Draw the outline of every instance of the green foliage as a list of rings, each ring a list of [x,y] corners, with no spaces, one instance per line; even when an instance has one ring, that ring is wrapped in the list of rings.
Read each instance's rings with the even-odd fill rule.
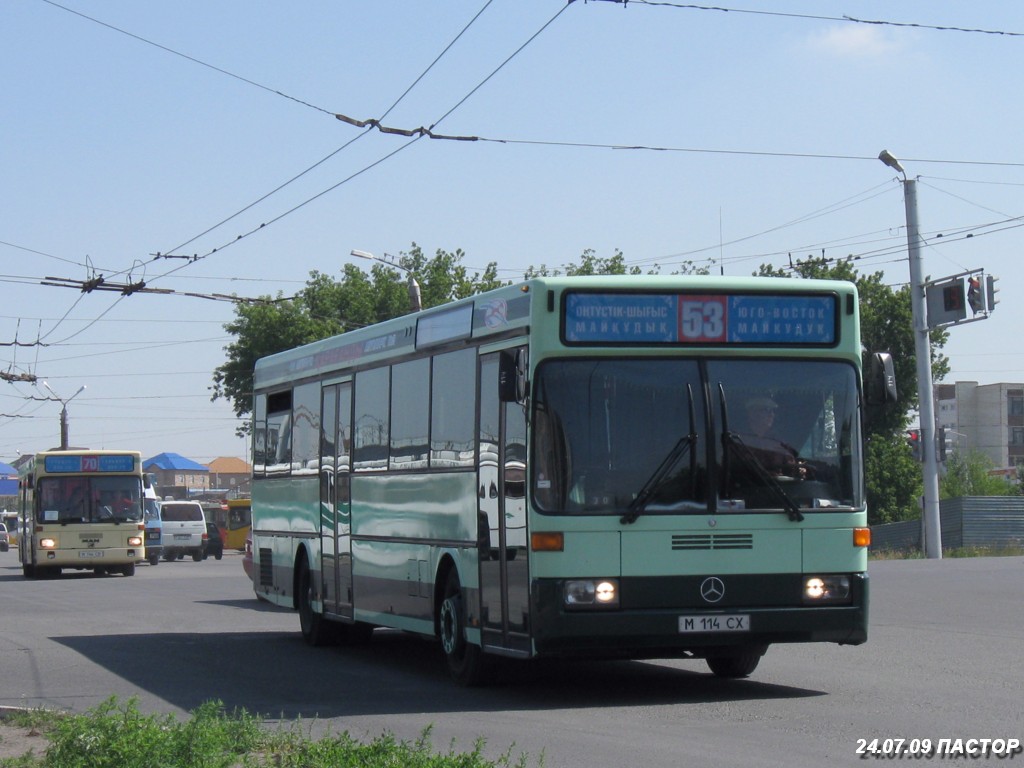
[[[550,268],[545,265],[538,267],[530,266],[524,276],[527,280],[538,277],[558,276],[564,274],[570,276],[595,275],[637,275],[643,273],[639,267],[626,267],[624,253],[617,249],[611,258],[599,257],[593,249],[585,249],[581,255],[579,264],[567,264],[559,268]]]
[[[868,520],[870,525],[916,518],[920,516],[920,501],[923,491],[923,479],[920,464],[911,457],[910,449],[903,440],[894,440],[883,434],[877,434],[868,438],[865,451],[865,479],[868,502]]]
[[[115,697],[111,697],[85,714],[63,716],[56,720],[49,734],[50,746],[43,757],[35,763],[25,762],[24,766],[37,765],[41,768],[145,768],[156,766],[163,768],[189,768],[196,766],[215,768],[237,765],[239,758],[260,745],[264,739],[258,721],[244,713],[227,716],[220,702],[209,702],[196,709],[188,721],[179,724],[171,715],[144,715],[138,709],[134,698],[120,705]]]
[[[465,255],[462,251],[448,252],[439,249],[431,259],[414,242],[410,251],[401,255],[397,262],[402,271],[378,262],[367,272],[352,264],[345,264],[339,281],[317,271],[312,272],[304,288],[294,297],[265,297],[258,303],[236,305],[234,320],[223,327],[235,338],[225,349],[226,361],[213,372],[212,400],[224,397],[231,402],[236,415],[242,418],[251,412],[253,370],[256,361],[262,357],[408,313],[411,309],[407,275],[412,275],[420,286],[422,308],[429,308],[501,286],[495,263],[490,263],[482,274],[470,274],[462,262]]]
[[[976,451],[963,452],[954,451],[946,461],[946,471],[940,479],[940,498],[955,498],[969,496],[1014,496],[1019,494],[1020,485],[1014,483],[1009,483],[1001,477],[993,476],[988,472],[995,467],[993,463],[984,453]]]
[[[479,739],[471,752],[434,753],[429,740],[429,727],[415,743],[403,742],[386,733],[369,743],[358,742],[346,733],[314,740],[301,733],[297,723],[274,731],[265,728],[262,722],[244,711],[228,714],[220,702],[206,702],[191,713],[191,717],[182,723],[170,715],[143,715],[133,699],[121,704],[113,696],[85,714],[62,715],[54,712],[44,717],[39,712],[32,722],[46,733],[50,746],[42,757],[30,753],[14,759],[0,759],[0,768],[215,768],[349,768],[525,768],[527,757],[524,753],[513,762],[510,748],[494,762],[483,757],[484,741]]]
[[[623,252],[617,248],[611,257],[599,257],[593,249],[584,249],[577,264],[566,264],[559,268],[550,268],[546,265],[530,266],[524,275],[524,279],[558,276],[564,274],[568,276],[593,275],[639,275],[644,273],[639,266],[627,266]],[[708,274],[710,267],[702,265],[698,267],[691,261],[685,261],[676,274]],[[653,265],[647,274],[655,274],[659,272],[658,265]]]

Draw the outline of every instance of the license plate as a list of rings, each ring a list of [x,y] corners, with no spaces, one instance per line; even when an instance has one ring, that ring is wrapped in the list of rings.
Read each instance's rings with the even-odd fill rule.
[[[174,540],[183,540],[187,541],[191,539],[191,534],[174,534]]]
[[[101,550],[83,550],[78,553],[79,558],[100,558],[104,556],[104,552]]]
[[[683,633],[728,632],[745,632],[750,630],[750,616],[745,614],[730,614],[722,615],[680,616],[678,622],[678,632]]]

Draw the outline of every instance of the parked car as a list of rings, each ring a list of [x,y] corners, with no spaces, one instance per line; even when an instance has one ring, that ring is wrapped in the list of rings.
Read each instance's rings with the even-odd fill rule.
[[[144,507],[145,543],[146,556],[149,563],[154,566],[159,564],[162,551],[162,524],[160,516],[159,501],[151,498],[144,498]]]
[[[162,553],[165,561],[172,561],[182,557],[189,553],[196,562],[203,560],[208,534],[205,515],[202,506],[196,501],[163,501],[160,505],[160,513],[162,524]]]
[[[224,551],[223,539],[219,529],[215,523],[207,521],[206,525],[207,529],[207,536],[206,545],[203,556],[204,560],[211,555],[217,560],[222,559]]]
[[[0,552],[6,552],[9,550],[10,542],[9,536],[6,525],[4,523],[0,523]]]

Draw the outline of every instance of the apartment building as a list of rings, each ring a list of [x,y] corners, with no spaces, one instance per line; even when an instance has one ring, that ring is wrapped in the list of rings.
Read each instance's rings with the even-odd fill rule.
[[[1024,464],[1024,383],[1002,383],[983,385],[970,381],[959,381],[953,384],[939,384],[935,389],[935,402],[938,425],[951,434],[950,444],[955,451],[978,451],[989,457],[995,467],[1009,469]]]

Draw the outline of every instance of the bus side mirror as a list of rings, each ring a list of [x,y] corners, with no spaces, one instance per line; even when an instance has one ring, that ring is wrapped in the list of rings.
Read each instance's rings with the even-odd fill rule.
[[[514,351],[503,351],[500,356],[499,369],[499,398],[501,402],[513,402],[524,403],[527,397],[528,389],[527,373],[528,369],[528,354],[526,348],[520,348]]]
[[[868,379],[865,385],[865,391],[868,404],[873,405],[883,405],[889,403],[894,403],[898,401],[898,396],[892,355],[887,352],[875,352],[871,356]]]

